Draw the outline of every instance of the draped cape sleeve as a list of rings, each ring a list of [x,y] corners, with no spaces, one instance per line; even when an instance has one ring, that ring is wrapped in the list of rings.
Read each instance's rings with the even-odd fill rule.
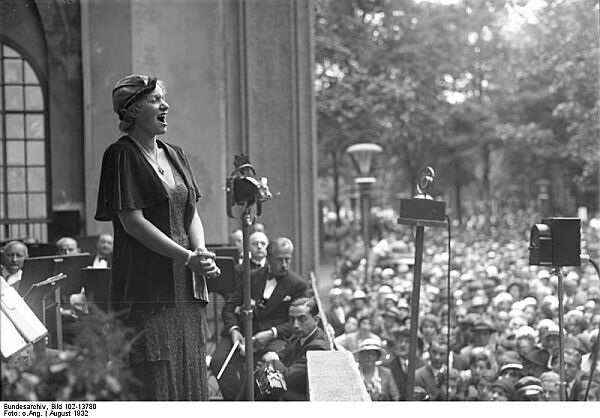
[[[117,211],[126,210],[143,209],[156,204],[168,198],[168,194],[161,182],[155,174],[143,155],[137,151],[136,146],[129,137],[123,137],[116,142],[110,145],[103,154],[95,219],[99,221],[112,221]]]

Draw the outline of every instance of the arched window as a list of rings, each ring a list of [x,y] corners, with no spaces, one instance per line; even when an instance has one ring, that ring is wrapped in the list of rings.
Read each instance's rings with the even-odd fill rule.
[[[5,44],[0,43],[0,183],[0,240],[29,238],[45,242],[47,238],[48,196],[48,168],[46,158],[47,153],[46,110],[43,89],[36,73],[27,61],[19,52]]]

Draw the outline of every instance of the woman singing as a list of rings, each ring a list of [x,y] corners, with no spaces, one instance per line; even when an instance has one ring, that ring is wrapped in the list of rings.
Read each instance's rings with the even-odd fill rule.
[[[134,374],[141,384],[140,399],[145,400],[206,400],[208,391],[205,355],[205,339],[209,333],[205,315],[207,300],[205,277],[215,276],[218,270],[214,261],[214,254],[206,251],[203,226],[195,206],[200,194],[187,158],[180,147],[157,140],[157,136],[166,134],[169,106],[165,99],[165,85],[159,80],[142,75],[130,75],[117,82],[112,92],[113,109],[119,116],[119,129],[125,134],[107,148],[103,156],[95,219],[99,221],[112,221],[114,230],[114,246],[110,298],[112,310],[124,314],[124,323],[133,328],[137,336],[130,357],[131,366]],[[196,280],[192,281],[192,272],[196,273]]]

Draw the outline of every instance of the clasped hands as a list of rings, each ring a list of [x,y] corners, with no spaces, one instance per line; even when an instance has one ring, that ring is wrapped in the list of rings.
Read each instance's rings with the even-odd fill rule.
[[[215,261],[216,259],[216,254],[203,248],[197,248],[193,253],[187,265],[188,268],[197,274],[205,276],[207,278],[214,278],[220,276],[221,272]]]

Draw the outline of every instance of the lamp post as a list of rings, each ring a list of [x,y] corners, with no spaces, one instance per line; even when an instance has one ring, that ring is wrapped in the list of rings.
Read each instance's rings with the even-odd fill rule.
[[[550,216],[551,200],[551,189],[552,183],[550,179],[544,178],[543,179],[539,179],[535,182],[537,189],[537,200],[538,210],[545,216]]]
[[[359,188],[361,203],[361,222],[362,220],[361,232],[364,246],[365,268],[365,273],[364,280],[365,284],[369,282],[369,266],[370,244],[369,218],[370,206],[369,198],[372,185],[376,182],[376,178],[372,176],[371,170],[371,166],[374,154],[380,153],[383,149],[380,145],[372,143],[360,143],[349,146],[345,152],[350,156],[358,175],[354,180],[355,183]]]

